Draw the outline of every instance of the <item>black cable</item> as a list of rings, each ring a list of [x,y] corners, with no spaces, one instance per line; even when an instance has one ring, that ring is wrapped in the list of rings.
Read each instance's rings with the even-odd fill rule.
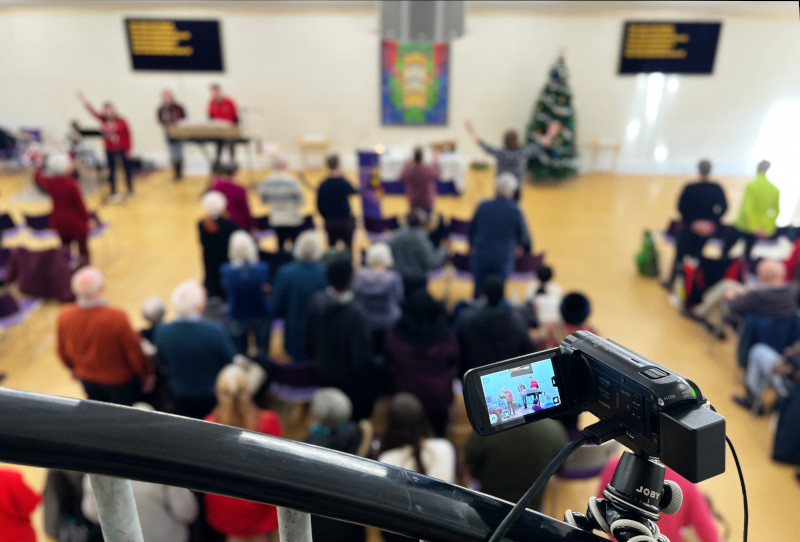
[[[584,444],[590,442],[588,436],[583,433],[565,447],[559,453],[547,466],[532,485],[504,519],[493,533],[488,542],[499,542],[526,508],[531,499],[543,490],[550,478],[563,464],[568,457],[578,448]]]
[[[590,442],[600,444],[617,437],[624,433],[624,429],[614,420],[604,420],[586,428],[576,439],[571,442],[555,456],[509,513],[498,526],[487,542],[499,542],[522,513],[533,498],[542,491],[551,477],[558,471],[569,456],[582,445]]]
[[[740,463],[732,442],[728,436],[726,435],[725,439],[730,449],[736,465],[740,481],[743,496],[744,514],[744,519],[743,542],[747,542],[748,534],[749,514],[747,494],[743,473]]]

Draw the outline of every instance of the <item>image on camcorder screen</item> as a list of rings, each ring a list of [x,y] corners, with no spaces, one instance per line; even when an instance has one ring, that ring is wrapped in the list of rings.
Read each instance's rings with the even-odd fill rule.
[[[489,419],[491,424],[503,423],[539,411],[556,407],[561,404],[553,366],[551,358],[484,375],[481,379]]]

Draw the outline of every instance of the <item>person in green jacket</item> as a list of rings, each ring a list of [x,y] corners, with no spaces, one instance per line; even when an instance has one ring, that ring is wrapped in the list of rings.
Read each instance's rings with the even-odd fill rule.
[[[737,219],[727,233],[724,240],[722,256],[727,256],[731,249],[739,239],[744,239],[745,245],[744,255],[747,260],[751,260],[751,253],[757,239],[768,238],[776,232],[776,222],[779,212],[779,189],[767,179],[766,174],[771,165],[770,161],[763,160],[758,164],[756,177],[747,184]]]

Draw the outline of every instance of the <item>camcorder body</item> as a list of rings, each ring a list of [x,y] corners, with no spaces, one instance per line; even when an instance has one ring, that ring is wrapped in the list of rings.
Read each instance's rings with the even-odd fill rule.
[[[559,347],[469,370],[464,377],[464,392],[468,415],[473,428],[481,435],[487,436],[542,419],[586,411],[602,420],[614,419],[626,432],[616,439],[638,455],[655,457],[692,482],[700,482],[725,471],[725,419],[712,410],[696,385],[682,376],[614,342],[585,331],[578,331],[565,339]]]

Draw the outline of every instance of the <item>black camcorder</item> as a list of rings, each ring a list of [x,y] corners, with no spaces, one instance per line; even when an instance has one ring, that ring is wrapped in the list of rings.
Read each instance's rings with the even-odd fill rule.
[[[588,411],[602,420],[613,419],[626,431],[618,441],[639,455],[655,457],[692,482],[698,482],[723,473],[725,469],[725,419],[711,408],[696,385],[684,377],[614,342],[585,331],[578,331],[565,339],[559,347],[473,369],[466,373],[464,380],[464,396],[471,425],[481,435],[487,436],[541,419],[572,413]]]

